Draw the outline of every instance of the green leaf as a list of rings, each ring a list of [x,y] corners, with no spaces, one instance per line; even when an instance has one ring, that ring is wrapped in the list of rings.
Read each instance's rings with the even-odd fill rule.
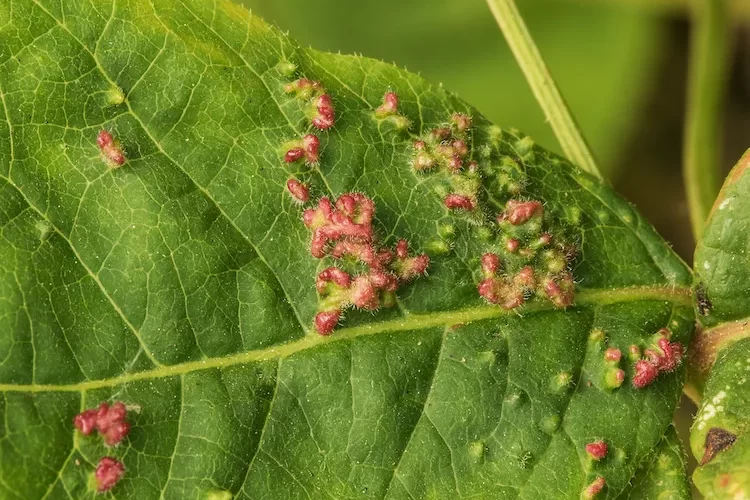
[[[707,498],[741,498],[750,494],[750,446],[747,433],[750,410],[750,394],[747,388],[747,382],[750,375],[750,339],[744,338],[721,350],[715,364],[703,395],[703,402],[695,420],[691,434],[691,446],[694,454],[701,464],[696,470],[693,476],[696,485]]]
[[[597,476],[607,479],[603,496],[614,497],[624,490],[664,436],[681,391],[684,369],[661,375],[648,387],[635,389],[629,346],[649,347],[657,331],[669,327],[674,342],[688,343],[693,323],[688,270],[636,211],[607,188],[514,130],[499,130],[459,99],[416,76],[378,61],[309,51],[230,2],[174,1],[66,2],[14,0],[0,9],[0,248],[0,413],[0,495],[4,498],[93,498],[93,470],[105,454],[123,461],[126,473],[110,492],[116,498],[452,498],[459,496],[575,499]],[[399,285],[393,305],[370,312],[351,309],[330,336],[317,335],[312,322],[321,308],[346,307],[350,289],[318,297],[315,276],[333,263],[363,277],[367,271],[361,263],[311,256],[310,232],[285,187],[291,176],[311,185],[311,209],[320,198],[355,191],[374,199],[376,243],[381,250],[405,237],[413,255],[429,253],[429,274]],[[529,263],[541,287],[528,287],[525,305],[509,310],[485,302],[477,293],[483,253],[502,254],[508,274]],[[106,448],[97,432],[85,436],[73,429],[75,415],[104,401],[126,403],[131,431],[117,447]],[[430,132],[448,123],[456,112],[472,115],[473,127],[466,133],[457,125],[450,134],[465,141],[480,173],[449,173]],[[310,127],[316,103],[284,91],[298,76],[320,81],[335,105],[336,124],[326,132]],[[544,201],[543,210],[519,225],[494,220],[511,198]],[[290,147],[309,131],[320,136],[319,163],[283,162]],[[422,138],[441,166],[429,172],[414,172],[415,140]],[[560,309],[544,295],[567,302],[555,289],[572,283],[560,267],[570,266],[576,287],[574,304]],[[470,197],[478,208],[467,213],[444,208],[444,197],[452,191]],[[375,113],[388,89],[399,94],[398,116]],[[584,447],[604,439],[610,449],[603,461],[591,461]],[[546,251],[532,249],[545,230],[554,235]],[[510,234],[523,240],[518,254],[506,250]],[[604,360],[606,347],[623,351],[620,362]],[[101,130],[110,131],[120,146],[102,136],[103,152],[96,144]],[[400,257],[385,266],[395,274],[408,262]],[[617,369],[624,370],[625,382],[617,389]],[[117,168],[118,146],[127,160]]]
[[[656,449],[652,457],[646,461],[637,472],[632,482],[620,496],[621,499],[653,499],[664,500],[687,499],[691,498],[690,490],[685,471],[685,464],[684,453],[677,434],[674,427],[670,427],[662,441]]]
[[[750,377],[750,343],[747,326],[750,315],[750,286],[747,281],[750,276],[747,248],[750,243],[750,227],[746,214],[750,212],[747,195],[750,190],[750,178],[747,174],[747,168],[750,163],[750,153],[746,153],[729,175],[714,205],[695,253],[695,272],[698,318],[703,328],[694,347],[691,366],[691,380],[702,395],[702,403],[691,432],[691,446],[693,453],[701,465],[694,474],[695,484],[703,494],[712,498],[741,498],[750,494],[750,470],[747,465],[750,454],[747,431],[750,424],[750,393],[747,382]]]

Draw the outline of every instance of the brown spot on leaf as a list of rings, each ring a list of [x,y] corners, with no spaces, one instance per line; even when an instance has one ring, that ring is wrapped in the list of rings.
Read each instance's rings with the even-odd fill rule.
[[[709,462],[719,453],[730,447],[735,441],[737,436],[729,431],[716,427],[710,429],[706,437],[704,454],[699,465],[704,465]]]

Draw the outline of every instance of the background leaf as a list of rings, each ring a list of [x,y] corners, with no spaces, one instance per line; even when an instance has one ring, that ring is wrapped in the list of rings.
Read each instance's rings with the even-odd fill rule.
[[[373,60],[307,51],[234,4],[193,1],[63,3],[15,0],[0,13],[1,176],[0,387],[4,427],[0,436],[0,490],[5,498],[85,498],[93,495],[90,473],[104,453],[123,460],[127,473],[111,494],[123,498],[321,498],[501,496],[574,498],[598,476],[606,477],[606,496],[619,495],[661,442],[680,394],[683,370],[663,375],[645,389],[632,388],[633,360],[622,359],[626,382],[617,390],[605,386],[604,348],[646,347],[659,328],[670,327],[674,340],[686,344],[692,329],[688,270],[633,208],[603,186],[515,131],[500,131],[460,100],[413,75]],[[357,190],[372,197],[377,207],[375,226],[384,246],[406,237],[414,251],[431,253],[430,273],[399,290],[398,307],[373,313],[351,312],[332,336],[318,336],[310,326],[320,306],[314,277],[326,264],[310,256],[309,234],[284,186],[292,173],[310,183],[314,198]],[[562,311],[539,297],[511,312],[487,304],[477,295],[481,255],[504,241],[491,216],[501,211],[509,195],[499,187],[500,174],[522,176],[525,198],[544,200],[545,224],[576,247],[576,304]],[[446,123],[454,112],[472,113],[471,152],[480,162],[485,181],[477,196],[488,218],[446,211],[444,193],[472,176],[414,174],[414,138]],[[336,107],[336,126],[321,135],[320,164],[309,169],[284,164],[285,143],[311,130],[304,103],[283,91],[291,79],[278,69],[292,61],[301,76],[322,80]],[[106,449],[99,438],[74,432],[72,417],[104,400],[127,403],[132,430],[120,447]],[[400,93],[402,113],[413,123],[411,135],[372,117],[388,88]],[[123,146],[128,162],[116,169],[104,162],[96,143],[100,129],[110,130]],[[610,445],[606,459],[593,463],[584,446],[601,438]]]
[[[716,201],[697,247],[695,257],[695,273],[698,317],[703,329],[695,345],[691,367],[697,390],[702,391],[702,403],[691,432],[691,447],[696,458],[701,464],[694,474],[695,483],[702,493],[713,498],[736,498],[750,494],[750,471],[747,466],[749,453],[747,430],[750,422],[750,394],[747,389],[747,381],[750,374],[750,343],[747,338],[750,289],[747,281],[749,269],[747,252],[750,235],[746,215],[750,209],[746,194],[750,188],[750,178],[747,174],[747,168],[750,163],[750,154],[746,153],[728,176]]]

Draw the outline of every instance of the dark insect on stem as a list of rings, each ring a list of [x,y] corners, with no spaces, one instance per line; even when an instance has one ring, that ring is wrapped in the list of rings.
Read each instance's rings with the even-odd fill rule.
[[[696,286],[695,292],[696,302],[699,314],[703,316],[707,316],[711,311],[713,306],[710,300],[707,295],[704,285],[701,283]]]

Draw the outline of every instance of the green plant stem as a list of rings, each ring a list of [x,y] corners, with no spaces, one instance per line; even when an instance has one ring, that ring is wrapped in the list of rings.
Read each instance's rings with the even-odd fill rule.
[[[486,0],[536,98],[543,110],[566,156],[574,163],[591,174],[602,178],[592,153],[552,77],[521,16],[513,0]]]
[[[720,186],[720,144],[724,98],[726,83],[730,28],[724,0],[695,0],[693,6],[693,21],[688,88],[687,113],[685,128],[683,152],[683,172],[692,228],[695,239],[699,238]]]

